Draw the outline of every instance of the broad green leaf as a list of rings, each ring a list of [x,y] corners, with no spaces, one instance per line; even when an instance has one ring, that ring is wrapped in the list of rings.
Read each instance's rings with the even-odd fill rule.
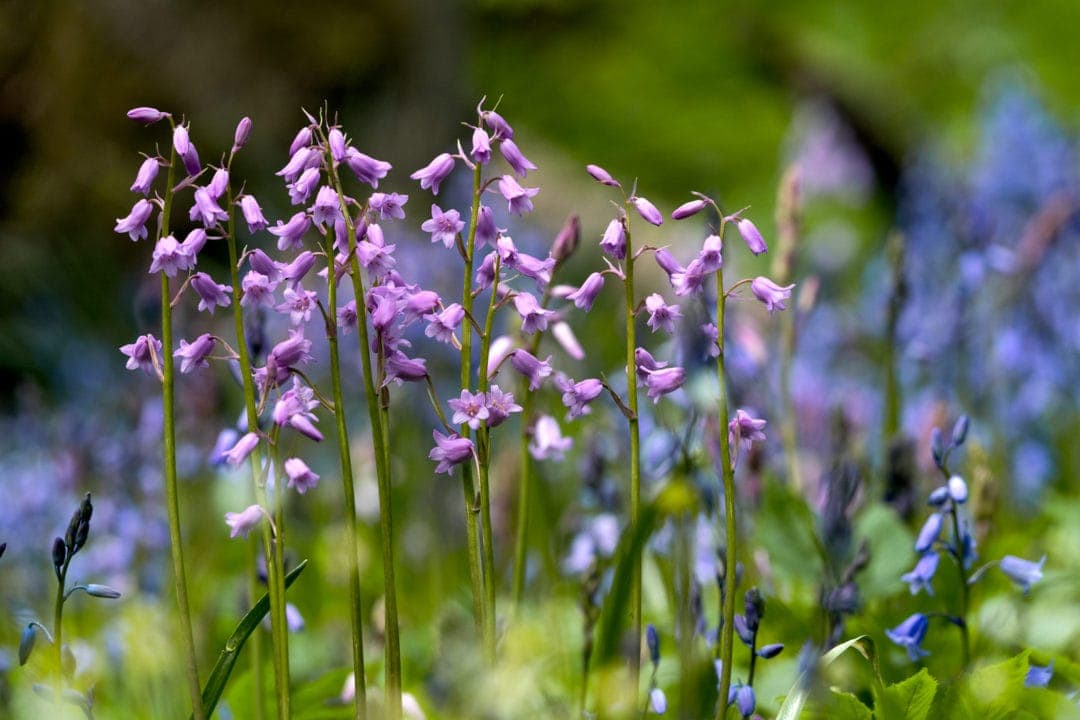
[[[820,580],[822,569],[822,554],[818,544],[816,524],[813,514],[802,497],[793,493],[790,489],[777,483],[766,484],[762,508],[756,519],[756,530],[754,540],[767,551],[773,568],[784,577],[796,578],[806,584],[816,584]]]
[[[922,668],[920,672],[900,682],[886,687],[875,695],[876,699],[875,715],[877,720],[925,720],[929,714],[937,689],[937,681],[931,676],[926,668]]]
[[[854,649],[870,662],[873,668],[875,681],[878,686],[882,685],[879,665],[875,646],[871,637],[867,635],[862,635],[851,639],[835,646],[823,655],[821,659],[821,669],[827,668],[849,649]],[[776,720],[798,720],[807,702],[810,691],[808,674],[804,671],[799,676],[786,697],[778,712]]]
[[[816,707],[809,709],[806,716],[808,720],[872,720],[872,711],[853,694],[841,691],[834,688],[827,697],[820,703],[820,707]]]
[[[870,551],[870,564],[858,575],[860,593],[865,603],[878,598],[894,596],[903,585],[899,577],[911,569],[916,559],[913,549],[914,538],[892,509],[880,504],[874,504],[860,514],[856,521],[855,536],[866,538]]]
[[[270,609],[269,593],[265,593],[244,616],[226,642],[215,665],[205,683],[203,690],[203,701],[207,716],[211,715],[219,700],[231,673],[238,659],[242,648],[247,639],[258,626]],[[285,587],[289,588],[305,568],[308,562],[306,558],[285,576]]]

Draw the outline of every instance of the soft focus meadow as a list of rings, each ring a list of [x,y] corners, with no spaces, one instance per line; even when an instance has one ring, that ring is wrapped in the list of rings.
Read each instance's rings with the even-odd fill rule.
[[[485,2],[323,4],[283,12],[210,5],[10,3],[0,7],[0,261],[6,271],[0,297],[0,718],[1059,718],[1080,717],[1080,282],[1080,50],[1067,31],[1080,21],[1072,2],[1021,7],[917,2],[899,10],[854,3],[683,3]]]

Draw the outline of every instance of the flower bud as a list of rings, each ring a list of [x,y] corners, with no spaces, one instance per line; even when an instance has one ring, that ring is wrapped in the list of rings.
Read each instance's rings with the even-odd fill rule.
[[[759,255],[767,252],[767,245],[763,237],[757,227],[748,219],[742,218],[737,221],[737,229],[751,251],[755,255]]]
[[[606,170],[599,166],[591,164],[586,166],[586,170],[591,177],[598,182],[604,185],[615,187],[621,187],[620,183],[613,179],[611,175]]]
[[[116,599],[121,597],[121,593],[118,591],[106,585],[94,584],[89,584],[85,586],[85,592],[89,595],[100,598],[109,599]]]
[[[949,488],[945,486],[940,486],[931,492],[928,498],[928,504],[935,507],[943,504],[949,497]]]
[[[36,624],[30,623],[24,629],[20,638],[19,651],[19,662],[20,666],[25,665],[29,658],[35,645],[37,633]]]
[[[755,636],[755,632],[747,625],[747,621],[744,615],[739,614],[734,617],[733,625],[736,632],[742,642],[748,646],[753,644]]]
[[[950,477],[947,484],[948,494],[953,501],[958,504],[962,504],[966,502],[968,495],[968,490],[965,480],[957,475]]]
[[[245,146],[250,136],[252,128],[252,122],[250,118],[246,116],[239,121],[234,134],[234,143],[231,152],[235,153]]]
[[[752,630],[756,631],[765,612],[765,602],[760,592],[757,588],[750,588],[745,595],[745,608],[747,624]]]
[[[660,226],[663,222],[663,218],[658,208],[645,198],[636,196],[630,199],[638,212],[644,220],[655,226]]]
[[[784,648],[783,644],[776,643],[763,646],[757,653],[759,657],[766,659],[770,659],[780,654]]]
[[[931,432],[931,450],[934,462],[940,467],[942,463],[945,450],[942,434],[940,428],[934,427]]]
[[[696,199],[688,202],[681,205],[672,212],[671,217],[675,220],[681,220],[692,216],[696,214],[706,207],[707,203],[701,199]]]
[[[655,714],[662,715],[666,713],[667,705],[666,697],[662,689],[655,687],[650,690],[650,705],[651,709]]]
[[[575,252],[580,242],[580,223],[578,215],[571,215],[567,219],[552,243],[550,254],[558,263],[565,261]]]
[[[51,553],[52,553],[52,560],[57,577],[59,578],[61,574],[63,566],[67,558],[67,546],[62,538],[56,537],[53,542]]]
[[[168,116],[169,114],[152,107],[141,106],[132,109],[127,112],[127,117],[132,120],[147,125],[155,123]]]
[[[951,442],[954,447],[959,447],[965,442],[969,426],[969,420],[966,415],[962,415],[957,420],[953,428]]]
[[[660,642],[658,633],[654,625],[650,623],[646,628],[646,642],[650,659],[654,666],[658,665],[660,658]]]

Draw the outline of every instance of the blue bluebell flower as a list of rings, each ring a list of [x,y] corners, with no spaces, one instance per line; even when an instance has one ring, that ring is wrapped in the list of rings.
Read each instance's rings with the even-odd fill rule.
[[[929,516],[920,531],[914,547],[915,551],[919,553],[923,553],[930,549],[937,540],[940,534],[942,526],[942,515],[939,513],[934,513]]]
[[[916,596],[920,589],[925,589],[928,595],[933,595],[932,580],[937,568],[940,557],[936,552],[928,552],[921,556],[913,570],[901,576],[901,581],[909,583],[911,594]]]
[[[895,628],[886,630],[886,634],[890,640],[904,648],[913,662],[918,661],[920,657],[927,656],[929,652],[920,647],[928,628],[928,617],[921,613],[914,613]]]
[[[1042,570],[1046,560],[1045,554],[1038,562],[1033,562],[1011,555],[1006,555],[999,561],[999,567],[1012,581],[1021,586],[1025,594],[1030,590],[1031,585],[1040,580],[1043,574]]]
[[[1025,687],[1032,688],[1039,687],[1046,688],[1053,677],[1053,660],[1046,666],[1038,666],[1033,664],[1029,664],[1029,669],[1025,679]]]

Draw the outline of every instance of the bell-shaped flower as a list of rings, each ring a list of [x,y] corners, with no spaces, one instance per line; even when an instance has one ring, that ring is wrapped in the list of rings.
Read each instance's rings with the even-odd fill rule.
[[[233,538],[240,536],[247,537],[248,532],[256,527],[266,514],[266,511],[258,504],[249,506],[239,513],[228,512],[224,514],[226,523],[231,528],[230,537]]]
[[[673,333],[675,329],[675,319],[682,317],[681,311],[677,305],[667,305],[663,297],[657,293],[653,293],[645,298],[645,308],[649,315],[647,323],[654,333],[662,328],[669,333]]]
[[[378,214],[380,220],[405,219],[404,205],[408,202],[408,195],[404,195],[392,192],[390,193],[373,193],[370,197],[368,203],[369,210]]]
[[[663,217],[659,210],[647,199],[639,196],[635,196],[629,199],[641,217],[652,225],[659,226],[663,223]]]
[[[451,209],[444,212],[438,205],[432,204],[431,209],[431,218],[422,223],[421,230],[431,234],[431,243],[442,242],[446,248],[450,248],[454,246],[458,234],[466,227],[457,210]]]
[[[1007,577],[1023,589],[1025,594],[1029,592],[1032,584],[1042,579],[1043,575],[1043,569],[1046,559],[1045,555],[1037,562],[1030,561],[1011,555],[1005,555],[999,562],[1000,569]]]
[[[427,166],[410,174],[411,178],[420,181],[421,189],[431,188],[433,194],[438,195],[440,184],[447,178],[454,168],[454,157],[447,153],[442,153],[434,158]]]
[[[488,391],[485,395],[488,412],[487,423],[489,428],[496,427],[507,419],[511,413],[522,412],[522,407],[514,402],[513,394],[504,392],[496,385],[491,385]]]
[[[786,309],[785,301],[790,298],[794,284],[783,286],[778,285],[766,277],[758,276],[751,283],[751,291],[766,307],[771,314],[776,310],[782,310]]]
[[[885,630],[889,639],[906,650],[911,661],[918,661],[920,657],[929,655],[928,651],[924,650],[921,646],[928,628],[928,617],[921,613],[914,613],[895,628]]]
[[[312,471],[302,459],[294,457],[285,460],[284,465],[284,469],[288,477],[288,487],[295,488],[298,493],[305,494],[309,489],[313,489],[317,484],[320,476]]]
[[[901,576],[901,581],[909,583],[911,595],[917,594],[921,589],[925,589],[928,595],[933,595],[932,580],[938,566],[940,556],[934,551],[923,553],[913,570]]]
[[[150,375],[157,375],[157,367],[161,357],[162,343],[151,334],[146,334],[137,338],[135,342],[121,346],[120,351],[128,357],[126,368],[130,370],[139,369]]]
[[[481,423],[488,419],[490,414],[485,393],[481,392],[474,394],[463,388],[459,397],[448,400],[448,404],[454,412],[451,422],[455,425],[467,424],[474,430],[479,429]]]
[[[211,334],[206,333],[199,336],[189,344],[186,340],[181,339],[179,349],[174,352],[174,357],[181,358],[181,373],[186,374],[198,368],[209,367],[207,359],[215,346],[216,340]]]
[[[505,138],[499,145],[500,151],[504,158],[518,176],[522,178],[526,177],[528,171],[537,169],[537,166],[524,156],[513,140],[509,138]]]
[[[346,152],[344,163],[353,172],[358,181],[369,185],[373,188],[378,188],[378,181],[386,176],[392,167],[390,163],[373,158],[350,147]]]
[[[523,349],[517,349],[510,356],[511,366],[529,380],[529,390],[535,391],[540,387],[544,379],[552,374],[553,370],[550,364],[551,356],[542,361]]]
[[[131,187],[131,191],[145,195],[148,193],[159,171],[159,160],[155,156],[144,160],[139,169],[135,180]]]
[[[474,446],[471,440],[463,438],[456,434],[445,435],[437,431],[432,432],[436,445],[429,451],[429,459],[438,462],[435,473],[451,473],[454,466],[467,461],[473,454]]]
[[[502,175],[497,184],[499,193],[507,200],[509,212],[520,215],[533,211],[533,205],[531,199],[540,192],[540,188],[524,188],[510,175]]]
[[[529,453],[537,460],[555,459],[560,461],[564,459],[564,454],[573,444],[572,438],[563,436],[557,420],[549,415],[541,415],[536,420],[532,434],[532,439],[528,446]]]
[[[740,218],[737,222],[737,228],[739,233],[753,254],[759,255],[767,252],[767,246],[763,237],[758,229],[753,222],[745,218]]]
[[[148,236],[146,225],[153,211],[153,204],[145,199],[138,199],[127,216],[117,219],[114,231],[118,233],[127,233],[133,242]]]

